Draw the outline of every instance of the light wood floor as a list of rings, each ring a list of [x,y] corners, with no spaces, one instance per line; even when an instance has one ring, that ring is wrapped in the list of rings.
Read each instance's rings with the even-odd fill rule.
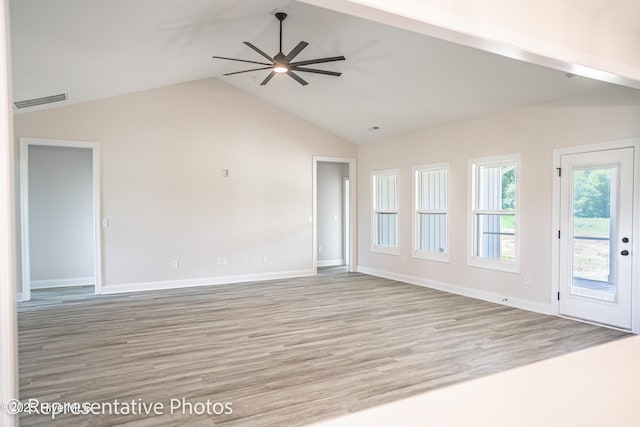
[[[48,416],[22,416],[21,425],[104,425],[285,426],[295,426],[328,418],[624,337],[624,333],[559,318],[529,312],[384,279],[330,269],[310,278],[95,297],[83,292],[73,297],[72,291],[34,293],[36,300],[19,306],[20,399],[36,398],[48,402],[105,402],[138,400],[163,403],[165,415],[148,418],[132,416],[65,416],[52,423]],[[233,402],[233,415],[187,417],[169,413],[169,399],[185,397],[190,402]]]

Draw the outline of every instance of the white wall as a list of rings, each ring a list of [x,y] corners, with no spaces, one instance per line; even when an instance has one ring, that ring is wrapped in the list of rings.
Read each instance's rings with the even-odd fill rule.
[[[319,266],[338,265],[344,265],[344,224],[343,220],[344,198],[344,178],[349,176],[347,163],[318,162],[317,173],[317,185],[318,189],[317,196],[318,201],[317,208],[317,233],[318,248],[317,257]]]
[[[313,274],[312,227],[308,220],[312,213],[312,155],[355,157],[354,145],[216,79],[208,79],[80,104],[15,115],[14,120],[16,138],[22,136],[99,142],[101,146],[102,176],[102,215],[111,225],[103,231],[104,292],[153,287],[166,287],[241,279],[267,277],[276,273],[294,275]],[[218,265],[218,257],[227,257],[228,265]],[[178,260],[179,269],[171,269],[171,260]],[[230,177],[222,177],[224,168],[230,171]]]
[[[514,109],[497,114],[445,125],[361,146],[358,151],[359,223],[359,268],[375,269],[386,274],[410,276],[414,281],[427,280],[463,287],[466,293],[507,297],[542,309],[551,302],[551,239],[555,236],[552,227],[552,182],[554,175],[552,156],[554,148],[618,140],[640,136],[640,91],[612,86],[610,90],[572,99]],[[521,274],[507,273],[466,266],[468,159],[472,158],[521,152]],[[412,211],[412,191],[411,172],[413,165],[451,161],[449,218],[450,238],[450,264],[411,258]],[[400,256],[372,253],[370,249],[371,229],[371,194],[370,171],[400,167],[399,192],[399,218]],[[524,285],[523,274],[532,274],[532,285]]]
[[[94,266],[92,153],[90,149],[29,145],[29,217],[30,265],[32,288],[42,288],[71,285],[94,284]]]

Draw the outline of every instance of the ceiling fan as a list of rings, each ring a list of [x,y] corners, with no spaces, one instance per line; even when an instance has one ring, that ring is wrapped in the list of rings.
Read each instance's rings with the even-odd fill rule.
[[[268,60],[270,62],[263,62],[216,56],[212,56],[215,58],[253,64],[263,65],[263,67],[240,71],[227,73],[223,74],[226,76],[256,71],[263,70],[272,70],[270,74],[260,83],[265,86],[276,74],[286,74],[304,86],[309,83],[299,76],[296,72],[304,72],[328,75],[333,76],[339,76],[343,73],[304,67],[308,65],[345,60],[345,56],[339,56],[300,61],[292,62],[293,59],[304,49],[309,45],[306,41],[300,41],[286,56],[282,51],[282,25],[288,14],[279,12],[274,15],[278,19],[280,26],[279,51],[273,58],[257,47],[249,42],[242,42]]]

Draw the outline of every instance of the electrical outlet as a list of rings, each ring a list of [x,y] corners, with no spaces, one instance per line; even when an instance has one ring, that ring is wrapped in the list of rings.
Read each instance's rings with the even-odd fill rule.
[[[223,258],[223,265],[228,265],[228,258],[229,257],[225,256]]]
[[[224,265],[223,264],[223,257],[218,257],[217,260],[217,264],[220,266]]]
[[[531,285],[532,281],[532,278],[530,274],[525,274],[524,277],[524,284],[527,285]]]
[[[247,257],[246,255],[242,257],[242,264],[248,264],[248,255]]]
[[[177,259],[173,259],[172,261],[171,259],[171,268],[174,269],[178,269],[179,267],[179,263]]]
[[[319,253],[323,253],[323,249],[324,249],[322,245],[319,245],[318,250]]]
[[[265,254],[263,256],[263,261],[264,263],[268,263],[269,261],[269,255]]]
[[[108,228],[109,226],[109,219],[107,218],[103,218],[101,222],[101,226],[104,228]]]

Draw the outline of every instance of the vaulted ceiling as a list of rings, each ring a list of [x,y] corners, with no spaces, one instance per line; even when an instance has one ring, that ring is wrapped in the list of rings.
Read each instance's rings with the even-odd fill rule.
[[[519,106],[569,96],[604,87],[606,83],[579,77],[567,78],[564,73],[378,23],[289,0],[89,0],[12,0],[10,5],[14,99],[18,101],[69,92],[70,102],[81,102],[198,79],[216,77],[356,143]],[[242,64],[212,59],[212,55],[244,58],[261,62],[261,57],[241,42],[248,41],[274,56],[278,49],[278,23],[272,14],[277,10],[290,14],[284,25],[283,51],[287,52],[303,39],[310,45],[298,56],[298,60],[343,54],[347,61],[322,64],[316,67],[343,72],[341,77],[303,74],[309,85],[303,87],[285,75],[278,75],[266,86],[259,86],[267,70],[225,77],[221,74],[247,68]]]

